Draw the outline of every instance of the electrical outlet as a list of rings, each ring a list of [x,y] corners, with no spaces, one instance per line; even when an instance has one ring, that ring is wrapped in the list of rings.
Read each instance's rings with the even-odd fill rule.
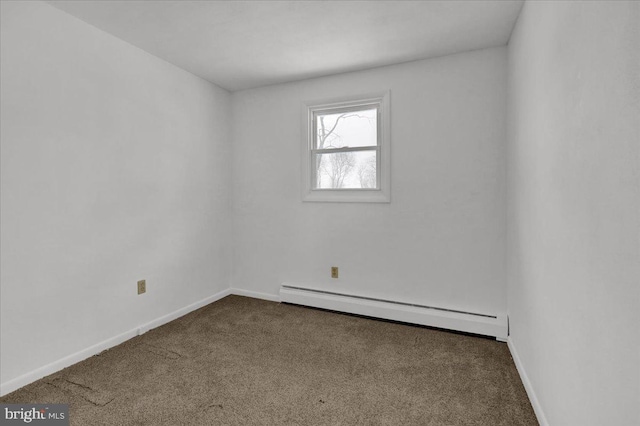
[[[331,278],[337,279],[339,276],[338,267],[334,267],[336,266],[332,267],[331,268]]]
[[[146,292],[146,280],[139,280],[137,283],[137,287],[138,295],[142,294]]]

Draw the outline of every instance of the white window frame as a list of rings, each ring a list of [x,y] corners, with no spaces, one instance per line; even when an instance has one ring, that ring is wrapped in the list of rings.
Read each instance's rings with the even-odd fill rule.
[[[389,203],[391,182],[390,172],[391,158],[390,101],[390,91],[381,93],[337,99],[308,102],[303,103],[302,120],[302,200],[306,202],[352,202]],[[314,188],[315,173],[312,167],[315,141],[315,127],[314,118],[318,112],[328,114],[355,111],[376,106],[378,110],[377,125],[377,146],[373,148],[348,148],[330,149],[330,152],[345,152],[371,150],[377,150],[377,188],[373,189],[367,188],[342,188],[338,189],[326,188]]]

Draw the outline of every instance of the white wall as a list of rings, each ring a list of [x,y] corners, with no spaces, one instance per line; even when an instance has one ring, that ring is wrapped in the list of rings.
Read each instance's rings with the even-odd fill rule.
[[[509,44],[508,266],[508,300],[512,340],[543,413],[550,425],[576,426],[603,425],[629,426],[640,424],[640,248],[640,177],[639,168],[640,124],[639,91],[640,65],[639,2],[526,2]]]
[[[504,46],[434,59],[233,93],[233,231],[234,247],[232,283],[234,287],[275,295],[281,283],[286,281],[363,294],[485,313],[506,313],[505,264],[505,180],[506,50]],[[392,170],[391,204],[305,203],[301,202],[301,109],[303,101],[317,100],[386,91],[391,90]],[[331,265],[340,267],[340,279],[330,280]]]
[[[229,287],[230,259],[229,123],[230,105],[229,93],[72,17],[42,2],[2,2],[1,41],[1,198],[2,257],[1,272],[1,379],[3,383],[30,371],[209,296]],[[147,295],[136,295],[136,280],[147,278]]]

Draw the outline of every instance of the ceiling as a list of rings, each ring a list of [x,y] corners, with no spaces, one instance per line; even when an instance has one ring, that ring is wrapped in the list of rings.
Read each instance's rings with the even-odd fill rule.
[[[387,65],[506,44],[522,5],[522,0],[506,1],[284,1],[62,1],[52,0],[48,3],[84,21],[226,89],[232,91]]]

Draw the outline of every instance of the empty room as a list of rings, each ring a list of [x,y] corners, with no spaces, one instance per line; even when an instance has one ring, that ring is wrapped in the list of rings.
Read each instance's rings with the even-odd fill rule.
[[[0,1],[0,425],[339,425],[640,426],[640,1],[435,0],[431,1],[112,1]]]

